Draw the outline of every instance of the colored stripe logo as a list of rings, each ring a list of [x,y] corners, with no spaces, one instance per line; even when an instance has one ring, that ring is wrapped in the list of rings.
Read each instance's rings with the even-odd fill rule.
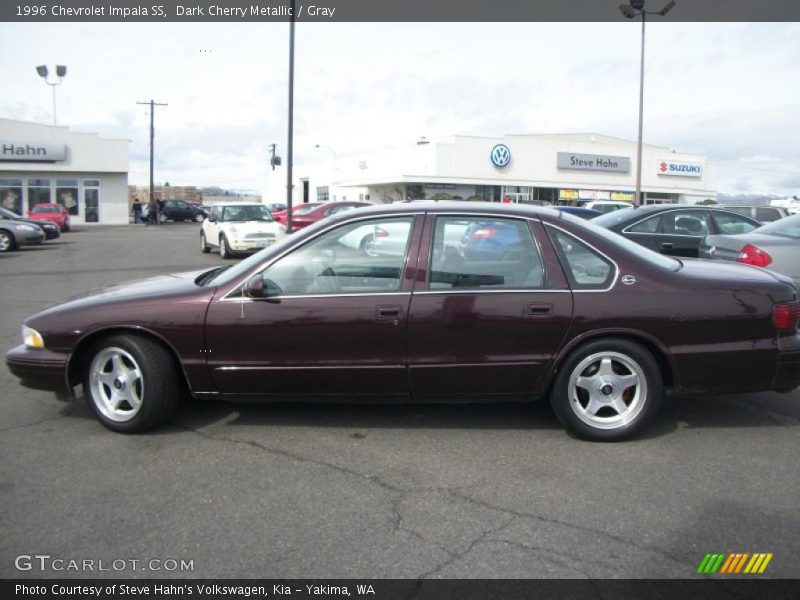
[[[773,553],[748,553],[707,553],[698,567],[696,573],[701,574],[762,574],[766,569],[773,556]]]

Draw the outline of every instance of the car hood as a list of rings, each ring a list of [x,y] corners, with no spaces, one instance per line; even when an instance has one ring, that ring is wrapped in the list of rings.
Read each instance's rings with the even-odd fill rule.
[[[235,228],[237,236],[241,235],[245,235],[253,233],[270,233],[277,236],[281,234],[281,224],[275,221],[252,221],[244,221],[224,222],[219,224],[224,231],[228,232]]]
[[[199,276],[213,269],[205,268],[191,271],[159,276],[119,283],[75,296],[50,306],[36,315],[36,317],[44,316],[59,312],[67,312],[80,309],[117,304],[133,301],[143,301],[154,304],[169,301],[175,301],[184,296],[188,299],[204,295],[213,296],[214,287],[205,288],[194,283]]]

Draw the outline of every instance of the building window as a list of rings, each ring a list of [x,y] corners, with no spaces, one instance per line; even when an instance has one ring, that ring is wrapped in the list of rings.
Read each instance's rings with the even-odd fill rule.
[[[99,222],[99,180],[83,180],[84,215],[85,222]]]
[[[329,201],[329,186],[325,186],[316,188],[317,196],[317,202],[325,202]]]
[[[23,183],[21,179],[0,179],[0,203],[3,207],[21,215],[23,214],[23,203],[22,199],[23,189],[22,185]]]
[[[79,198],[78,179],[56,179],[56,202],[65,207],[71,216],[77,216],[79,212],[78,198]]]
[[[50,179],[29,179],[27,183],[28,185],[28,210],[32,209],[34,205],[41,203],[51,203],[51,196]]]

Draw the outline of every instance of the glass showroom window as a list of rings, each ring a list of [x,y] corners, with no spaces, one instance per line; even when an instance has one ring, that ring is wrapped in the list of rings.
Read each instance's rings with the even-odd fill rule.
[[[0,203],[3,207],[21,215],[23,214],[22,197],[23,191],[21,179],[0,179]]]
[[[32,209],[35,204],[51,202],[51,196],[50,179],[28,179],[28,210]]]
[[[99,187],[100,183],[99,180],[87,179],[83,181],[84,215],[84,219],[86,223],[95,222],[99,222],[99,199],[100,191]]]
[[[71,216],[77,216],[79,212],[79,207],[78,200],[79,196],[78,189],[78,179],[56,179],[56,202],[66,208]]]

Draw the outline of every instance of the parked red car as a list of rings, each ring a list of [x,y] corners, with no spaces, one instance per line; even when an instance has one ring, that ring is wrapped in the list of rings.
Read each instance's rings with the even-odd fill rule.
[[[68,210],[62,205],[55,203],[40,203],[34,205],[27,215],[29,219],[48,221],[56,223],[62,232],[69,231],[70,227],[70,216]]]
[[[233,265],[141,280],[106,288],[41,311],[24,322],[23,344],[7,353],[7,365],[24,386],[69,394],[82,382],[87,401],[106,428],[122,432],[142,431],[168,421],[184,388],[199,398],[241,400],[367,399],[373,401],[453,402],[549,399],[560,421],[579,436],[597,440],[616,440],[639,433],[656,412],[666,388],[682,394],[795,389],[800,383],[800,344],[797,291],[789,277],[743,264],[666,257],[584,220],[554,210],[509,204],[434,202],[362,208],[326,219]],[[475,256],[462,251],[464,241],[482,230],[505,248]],[[372,235],[395,243],[363,244]]]
[[[318,203],[309,203],[300,205],[296,208],[293,207],[292,220],[292,226],[294,230],[302,229],[326,217],[355,208],[369,206],[373,205],[369,203],[352,201],[334,201],[336,202]],[[273,217],[286,226],[286,211],[282,211],[277,218],[273,212]]]

